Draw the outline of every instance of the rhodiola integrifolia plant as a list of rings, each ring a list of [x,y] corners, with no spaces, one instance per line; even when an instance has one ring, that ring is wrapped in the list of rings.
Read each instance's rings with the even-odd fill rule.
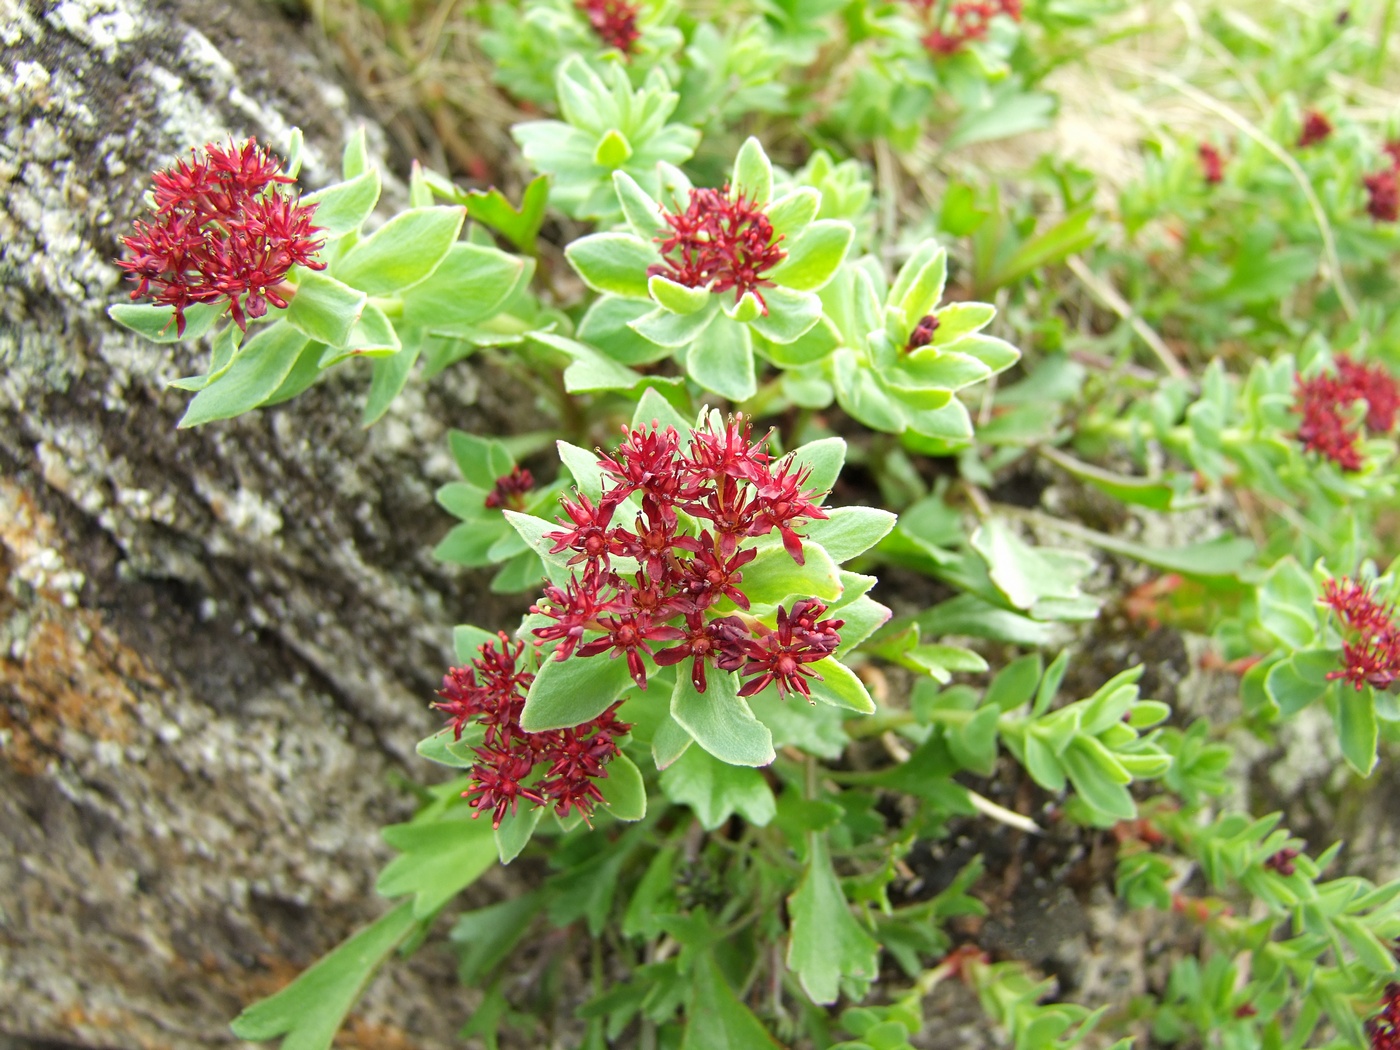
[[[485,643],[470,667],[451,670],[441,693],[457,741],[471,718],[486,729],[467,794],[476,809],[493,813],[496,828],[520,799],[588,817],[602,796],[593,782],[619,752],[613,738],[631,728],[615,718],[623,681],[645,692],[660,668],[682,665],[670,697],[656,700],[678,727],[723,762],[761,766],[774,760],[771,732],[755,718],[744,699],[770,687],[779,699],[801,698],[869,712],[874,707],[859,680],[835,659],[845,621],[826,617],[827,603],[808,589],[839,600],[840,584],[828,551],[798,533],[816,520],[841,525],[843,513],[820,508],[821,494],[807,487],[815,467],[791,454],[776,461],[746,421],[715,414],[682,439],[673,425],[629,428],[617,449],[597,462],[602,487],[562,499],[561,529],[541,533],[525,516],[512,519],[552,563],[555,577],[532,610],[534,655],[502,638]],[[878,627],[887,613],[878,609],[858,623],[863,635]],[[881,532],[870,519],[864,543],[877,541]],[[542,763],[549,771],[534,785],[526,782]],[[847,537],[837,554],[850,556]]]
[[[485,5],[497,82],[540,115],[513,131],[534,174],[519,203],[415,167],[405,207],[386,215],[363,135],[346,147],[339,183],[298,194],[300,137],[285,164],[258,142],[212,144],[160,173],[122,261],[138,303],[112,307],[115,320],[156,341],[206,340],[209,368],[171,385],[195,393],[182,423],[207,423],[291,400],[334,365],[368,369],[367,424],[386,412],[415,369],[427,380],[473,354],[489,354],[519,377],[541,429],[505,438],[452,431],[448,444],[461,476],[436,495],[458,521],[435,550],[441,561],[493,570],[491,589],[520,595],[520,622],[460,627],[435,706],[447,723],[418,753],[450,771],[411,820],[384,830],[396,854],[377,886],[397,906],[234,1024],[238,1036],[321,1050],[373,972],[492,864],[539,857],[522,895],[460,915],[449,939],[486,999],[470,1030],[492,1045],[526,1017],[501,962],[545,926],[587,931],[593,988],[578,1011],[581,1045],[768,1046],[910,1047],[924,1023],[921,999],[943,980],[965,982],[1019,1048],[1070,1047],[1099,1034],[1300,1047],[1325,1030],[1378,1049],[1394,1046],[1398,887],[1327,875],[1338,857],[1229,804],[1231,750],[1212,715],[1187,724],[1139,690],[1143,667],[1120,667],[1070,696],[1071,650],[1041,658],[1111,606],[1092,548],[1163,571],[1121,601],[1128,621],[1192,623],[1238,685],[1243,724],[1267,736],[1315,705],[1328,713],[1345,763],[1369,775],[1400,727],[1398,587],[1373,539],[1394,502],[1395,330],[1357,291],[1379,285],[1394,241],[1392,151],[1333,97],[1281,98],[1258,135],[1197,133],[1168,144],[1107,216],[1088,172],[1051,158],[1020,193],[953,180],[930,189],[936,152],[1045,124],[1053,107],[1036,85],[1111,3],[732,4],[701,19],[682,4],[532,0]],[[1193,930],[1163,986],[1117,1013],[1060,1001],[1018,961],[990,961],[970,923],[999,892],[979,859],[926,883],[926,857],[944,837],[1005,825],[1050,844],[1113,849],[1124,906],[1159,908]],[[1230,499],[1251,533],[1166,549],[1000,501],[999,484],[1026,460],[1147,516]],[[1100,323],[1078,296],[1055,303],[1061,261],[1123,322]],[[548,209],[596,226],[559,245],[580,286],[543,239]],[[874,137],[907,154],[876,149],[881,194],[916,185],[923,200],[875,200],[860,145]],[[876,600],[876,567],[937,580],[939,602],[921,584]],[[735,125],[761,111],[790,171]],[[1146,342],[1168,374],[1143,376],[1130,339]],[[1316,200],[1280,196],[1279,174],[1308,179]],[[1024,526],[1062,530],[1075,549],[1033,543]],[[1140,302],[1103,288],[1119,272]]]

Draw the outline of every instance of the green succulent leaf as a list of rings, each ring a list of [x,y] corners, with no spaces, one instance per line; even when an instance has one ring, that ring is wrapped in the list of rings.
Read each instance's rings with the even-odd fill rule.
[[[625,659],[601,654],[586,658],[575,655],[562,661],[546,656],[529,690],[520,720],[521,729],[533,733],[572,727],[595,718],[616,702],[633,683]]]
[[[597,291],[636,299],[649,298],[648,268],[661,260],[654,246],[629,233],[598,233],[573,241],[565,250],[566,257],[574,269],[589,287]]]
[[[257,407],[277,390],[295,365],[299,356],[310,340],[286,322],[279,321],[262,329],[236,353],[227,371],[196,394],[178,425],[182,428],[195,426],[212,421],[231,418]]]
[[[771,163],[759,141],[751,135],[742,145],[736,157],[731,181],[732,191],[737,195],[742,194],[755,206],[762,208],[771,201],[773,185],[773,172]]]
[[[316,205],[312,220],[316,226],[322,227],[329,238],[335,238],[359,229],[376,208],[381,192],[380,178],[377,169],[368,169],[353,177],[301,198],[301,205]]]
[[[779,1046],[756,1016],[736,997],[710,953],[706,951],[696,960],[691,976],[687,1023],[679,1050],[780,1050]]]
[[[464,242],[454,243],[433,274],[403,294],[403,313],[406,320],[422,327],[435,329],[474,325],[495,315],[518,285],[525,270],[525,261],[495,249]]]
[[[459,806],[447,818],[422,819],[386,827],[382,832],[385,842],[401,853],[382,872],[376,884],[376,891],[387,898],[413,894],[412,915],[420,919],[429,917],[495,863],[498,855],[490,819],[471,819],[465,807]]]
[[[352,247],[333,267],[336,278],[371,295],[388,295],[407,289],[431,275],[447,256],[461,229],[466,213],[461,206],[435,206],[407,210],[396,215],[367,238]]]
[[[296,293],[291,298],[284,316],[287,323],[313,340],[334,347],[344,346],[348,341],[352,330],[361,317],[369,299],[364,292],[352,288],[322,272],[299,268],[296,274]]]
[[[737,696],[738,675],[711,667],[707,669],[707,687],[704,693],[697,692],[685,663],[679,666],[671,702],[671,715],[703,749],[723,762],[741,766],[766,766],[775,759],[771,734],[768,728],[756,719],[745,700]]]
[[[817,291],[828,283],[844,261],[854,236],[854,228],[848,223],[837,220],[818,220],[811,223],[789,243],[784,244],[787,254],[785,259],[769,273],[768,277],[784,287],[800,291]]]

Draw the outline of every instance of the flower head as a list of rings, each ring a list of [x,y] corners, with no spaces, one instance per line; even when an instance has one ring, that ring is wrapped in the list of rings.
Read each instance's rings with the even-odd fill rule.
[[[930,345],[941,322],[936,316],[929,314],[921,318],[914,327],[904,348],[907,353]]]
[[[687,206],[683,211],[666,211],[662,214],[669,231],[656,238],[664,262],[651,266],[649,274],[663,276],[688,288],[705,288],[717,293],[733,290],[736,303],[747,293],[753,292],[766,313],[761,288],[774,284],[765,275],[787,256],[779,244],[783,236],[776,233],[765,211],[743,193],[733,194],[727,185],[722,189],[691,189]]]
[[[1391,167],[1364,177],[1363,184],[1368,194],[1366,210],[1376,221],[1394,222],[1400,219],[1400,182],[1396,169]]]
[[[788,669],[784,653],[800,665],[806,652],[816,660],[836,649],[841,620],[818,621],[826,607],[819,602],[795,602],[791,617],[780,607],[776,633],[750,616],[718,615],[715,607],[730,603],[747,614],[752,602],[744,587],[744,569],[760,555],[754,540],[779,532],[786,551],[801,565],[803,552],[799,529],[809,520],[827,517],[815,492],[805,490],[810,471],[788,458],[772,470],[767,436],[755,441],[749,421],[738,415],[725,420],[714,417],[683,440],[673,427],[625,428],[622,445],[598,461],[604,475],[597,504],[586,495],[562,500],[567,528],[546,534],[556,555],[572,550],[571,564],[584,566],[566,585],[551,583],[532,611],[554,621],[532,629],[539,643],[556,642],[555,659],[622,657],[639,688],[647,688],[647,658],[664,667],[690,658],[696,691],[706,690],[708,666],[785,683],[783,687],[805,691],[802,684],[789,684],[811,673]],[[612,521],[617,508],[640,493],[641,510],[630,528]]]
[[[1400,385],[1381,364],[1367,365],[1355,362],[1347,354],[1336,357],[1337,375],[1331,376],[1324,374],[1305,379],[1297,378],[1295,410],[1303,419],[1296,435],[1307,450],[1317,452],[1347,471],[1358,471],[1363,465],[1359,431],[1352,418],[1351,408],[1358,400],[1366,403],[1367,411],[1362,424],[1367,431],[1376,434],[1389,432],[1394,427],[1400,407]]]
[[[949,5],[942,19],[930,27],[928,32],[922,39],[923,46],[934,55],[943,56],[955,54],[967,44],[985,38],[993,19],[1000,15],[1019,22],[1022,16],[1022,0],[956,0]],[[912,0],[925,19],[933,18],[939,5],[939,0]]]
[[[153,176],[155,209],[148,221],[136,221],[134,234],[122,239],[128,256],[117,264],[137,283],[132,299],[148,297],[159,305],[174,307],[177,334],[184,334],[186,309],[191,305],[226,302],[234,322],[245,331],[248,317],[264,317],[268,302],[285,309],[290,288],[282,283],[293,265],[325,269],[315,256],[324,243],[312,221],[315,205],[303,205],[284,187],[295,180],[282,174],[277,159],[251,139],[239,146],[210,145]]]
[[[1310,110],[1305,113],[1297,145],[1298,149],[1303,149],[1325,140],[1333,133],[1333,127],[1326,115],[1317,110]]]
[[[1295,874],[1296,870],[1296,858],[1301,854],[1297,849],[1285,848],[1274,853],[1264,861],[1264,867],[1268,868],[1285,877]]]
[[[574,728],[531,734],[520,729],[519,720],[533,675],[518,667],[525,646],[502,635],[482,645],[469,667],[450,669],[438,694],[444,701],[435,705],[449,714],[455,737],[459,739],[466,721],[474,720],[486,728],[481,745],[473,749],[477,759],[470,772],[471,782],[464,794],[478,815],[490,811],[495,827],[524,800],[540,806],[552,805],[561,817],[576,809],[587,820],[595,804],[603,799],[595,780],[607,777],[606,764],[620,752],[616,740],[632,728],[616,719],[616,706]],[[543,766],[543,776],[532,781],[535,771]]]
[[[819,599],[795,601],[790,615],[782,606],[777,611],[777,630],[766,631],[747,646],[748,659],[741,671],[744,676],[755,676],[738,691],[741,696],[752,696],[771,683],[776,685],[780,696],[795,691],[810,699],[809,677],[821,680],[821,676],[806,665],[831,655],[839,645],[839,630],[845,623],[841,620],[818,620],[827,608]]]
[[[497,478],[493,490],[485,496],[484,505],[488,508],[494,509],[505,508],[521,512],[525,505],[525,498],[535,485],[531,471],[515,466],[510,473]]]
[[[1224,158],[1220,151],[1213,145],[1206,143],[1201,143],[1198,147],[1198,157],[1206,183],[1213,185],[1221,183],[1224,177]]]
[[[576,6],[587,18],[594,32],[607,46],[615,48],[629,57],[641,35],[637,25],[639,10],[638,6],[625,0],[577,0]]]
[[[1400,983],[1391,982],[1386,986],[1380,1011],[1366,1022],[1365,1029],[1370,1039],[1372,1050],[1400,1050]]]
[[[1344,578],[1327,581],[1321,601],[1337,614],[1350,637],[1343,644],[1343,669],[1328,674],[1328,680],[1343,679],[1352,684],[1358,691],[1369,685],[1375,688],[1386,688],[1400,677],[1400,627],[1395,623],[1395,607],[1375,601],[1368,586],[1356,581]]]

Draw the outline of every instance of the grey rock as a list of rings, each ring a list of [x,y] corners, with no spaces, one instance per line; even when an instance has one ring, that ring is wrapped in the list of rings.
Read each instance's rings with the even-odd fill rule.
[[[452,468],[441,452],[448,425],[503,433],[511,416],[485,370],[462,372],[428,392],[413,385],[385,421],[367,433],[356,422],[368,375],[335,376],[288,406],[188,432],[174,430],[187,395],[163,389],[169,379],[203,370],[205,348],[151,345],[109,323],[104,310],[126,294],[114,260],[152,170],[201,142],[252,134],[277,149],[296,125],[308,136],[303,181],[313,187],[332,181],[341,143],[360,122],[342,88],[276,8],[252,1],[0,0],[0,1003],[0,1036],[21,1046],[188,1047],[235,1044],[226,1022],[385,908],[372,886],[389,854],[377,831],[412,808],[395,775],[432,778],[412,746],[438,723],[427,705],[449,659],[452,622],[504,623],[511,605],[486,594],[481,580],[446,573],[426,553],[451,522],[433,508],[431,493]],[[443,1047],[469,1012],[446,951],[430,947],[378,979],[352,1027],[352,1045]]]

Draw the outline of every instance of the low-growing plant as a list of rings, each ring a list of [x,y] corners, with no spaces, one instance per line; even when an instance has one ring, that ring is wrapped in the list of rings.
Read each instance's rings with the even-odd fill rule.
[[[417,745],[450,778],[420,788],[416,815],[383,833],[395,854],[376,884],[391,910],[233,1023],[238,1037],[324,1049],[378,966],[417,947],[458,895],[497,863],[522,872],[515,894],[457,914],[446,940],[481,999],[462,1036],[538,1046],[572,1013],[574,1046],[896,1049],[926,1044],[930,998],[960,984],[1012,1046],[1395,1047],[1400,1029],[1400,884],[1342,872],[1339,843],[1314,854],[1274,816],[1253,817],[1233,741],[1286,738],[1310,708],[1325,711],[1340,783],[1375,776],[1400,734],[1394,542],[1395,327],[1385,311],[1394,271],[1395,150],[1352,96],[1387,48],[1329,14],[1286,24],[1215,10],[1192,25],[1211,61],[1192,82],[1133,66],[1131,77],[1199,104],[1220,126],[1153,129],[1138,174],[1116,187],[1072,158],[1045,156],[1003,181],[951,156],[963,146],[1046,126],[1056,107],[1051,74],[1083,49],[1163,29],[1151,19],[1104,21],[1124,4],[867,2],[685,4],[531,0],[470,5],[497,85],[539,116],[512,129],[532,178],[515,199],[415,165],[404,207],[387,215],[362,133],[345,148],[341,182],[297,197],[298,135],[285,166],[256,142],[210,146],[156,176],[149,215],[125,242],[136,303],[112,306],[112,318],[147,338],[203,340],[209,367],[171,385],[194,393],[181,425],[207,424],[296,399],[330,367],[368,359],[366,426],[390,411],[403,387],[489,353],[540,409],[529,433],[448,437],[460,476],[436,495],[454,519],[434,552],[500,593],[525,594],[509,622],[460,625],[434,708],[446,724]],[[1113,861],[1083,877],[1176,929],[1168,966],[1123,1001],[1070,1002],[1054,979],[979,943],[978,921],[1015,891],[1019,868],[948,844],[992,842],[992,832]],[[1229,707],[1184,713],[1141,692],[1157,667],[1124,654],[1163,629],[1194,639],[1205,673],[1231,683]],[[523,1003],[509,977],[512,953],[548,926],[587,977],[555,1002]],[[1247,66],[1255,117],[1205,91]],[[1338,78],[1320,77],[1319,49],[1336,57]],[[1194,531],[1161,543],[1190,514]]]

